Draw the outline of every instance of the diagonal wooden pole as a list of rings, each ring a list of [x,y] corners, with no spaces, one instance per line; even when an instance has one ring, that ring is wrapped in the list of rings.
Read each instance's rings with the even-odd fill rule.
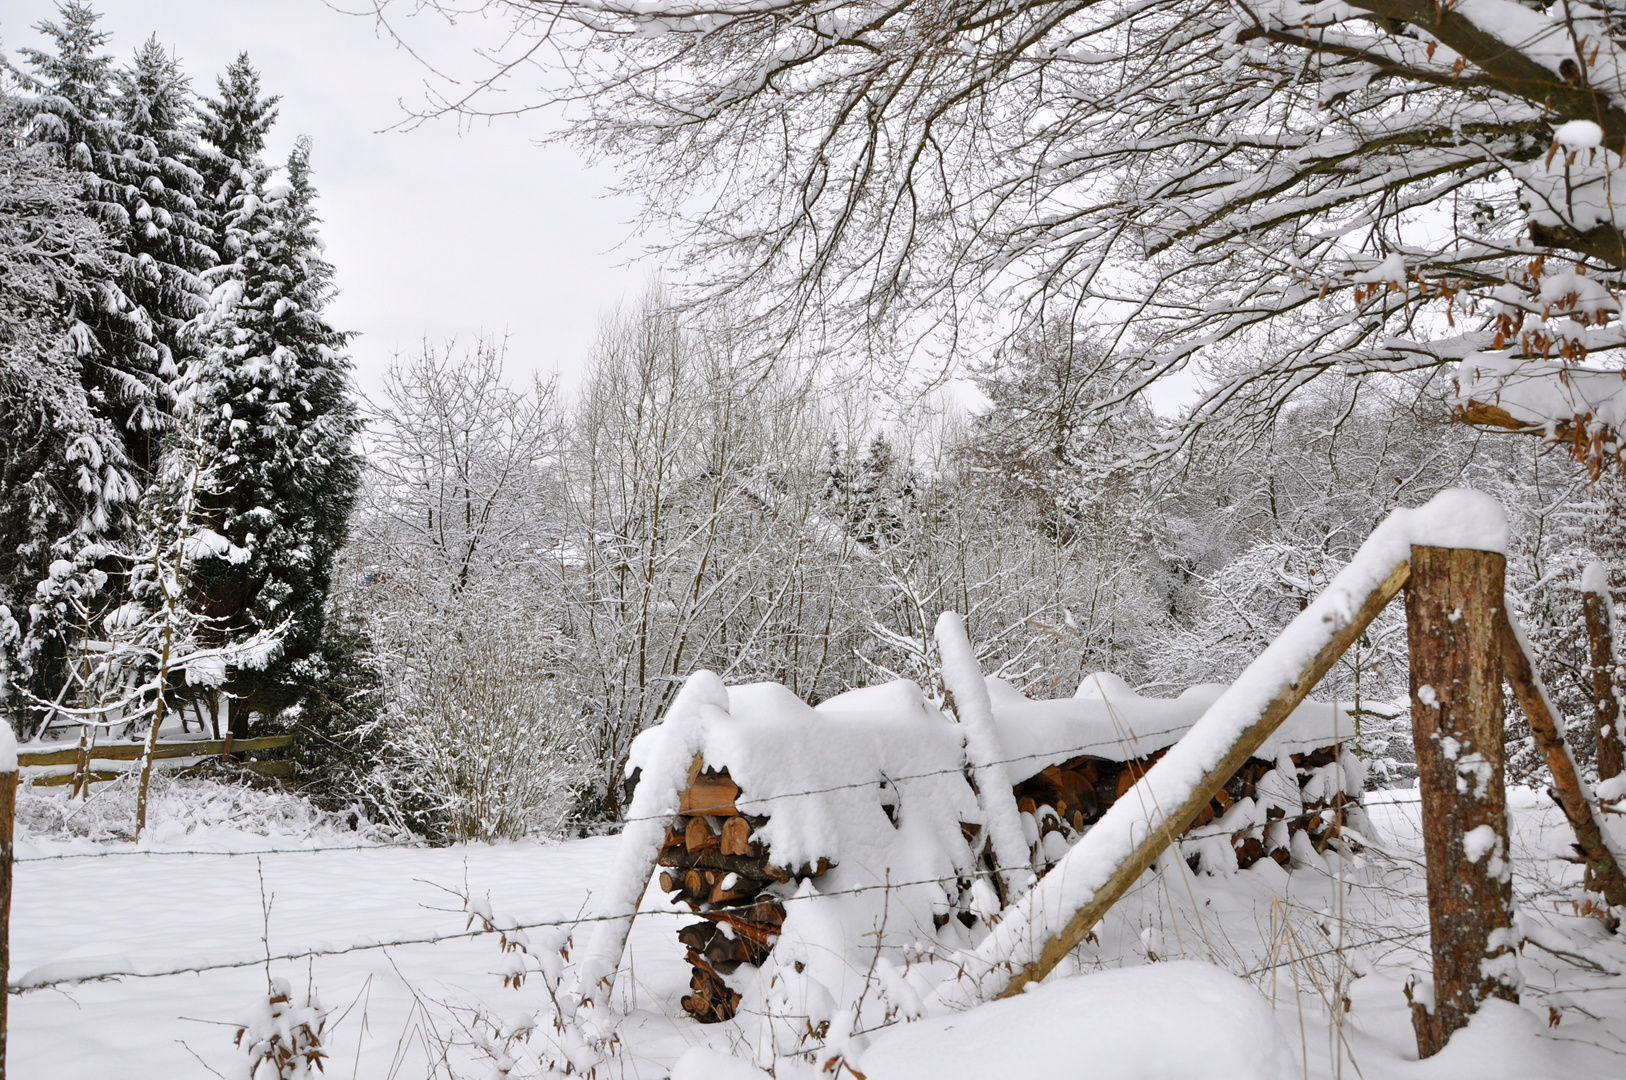
[[[13,849],[16,797],[19,778],[14,740],[8,721],[0,720],[0,771],[0,1080],[4,1080],[6,1071],[7,1033],[9,988],[9,931],[13,878]]]
[[[1041,981],[1066,956],[1083,942],[1095,925],[1190,824],[1215,795],[1293,711],[1381,611],[1396,596],[1409,578],[1409,564],[1401,562],[1331,632],[1322,646],[1262,709],[1215,765],[1208,768],[1180,804],[1163,812],[1161,823],[1149,829],[1130,853],[1115,866],[1104,884],[1077,909],[1060,932],[1046,940],[1038,956],[1015,972],[997,996],[1008,997],[1020,993],[1027,984]],[[1143,815],[1148,811],[1126,795],[1113,805],[1107,814]],[[1159,769],[1167,769],[1176,755],[1172,750],[1145,775],[1137,786],[1147,783]],[[1094,828],[1100,829],[1107,817]],[[1088,833],[1080,847],[1089,841]]]
[[[1578,771],[1565,737],[1565,727],[1531,662],[1529,646],[1510,609],[1502,624],[1504,675],[1531,727],[1532,736],[1545,759],[1554,782],[1553,795],[1571,824],[1579,853],[1588,870],[1588,886],[1601,894],[1610,907],[1626,906],[1626,878],[1621,869],[1622,857],[1605,828],[1595,798]]]

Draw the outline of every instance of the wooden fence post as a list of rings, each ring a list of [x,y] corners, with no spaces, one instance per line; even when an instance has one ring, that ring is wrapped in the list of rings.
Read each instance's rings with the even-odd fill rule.
[[[11,907],[15,807],[19,775],[16,765],[14,741],[4,738],[10,745],[9,761],[0,760],[0,1080],[4,1080],[6,1068],[7,1028],[9,993],[9,922]],[[0,725],[6,725],[5,738],[10,736],[9,723],[0,719]],[[0,755],[6,751],[0,746]],[[10,772],[3,770],[9,764]]]
[[[1513,908],[1505,799],[1502,635],[1505,557],[1498,553],[1468,549],[1412,546],[1406,597],[1412,714],[1419,779],[1433,966],[1433,1007],[1415,1000],[1411,1009],[1421,1058],[1436,1054],[1488,996],[1517,1001],[1518,987],[1512,930]]]
[[[1616,690],[1616,668],[1606,570],[1599,564],[1593,563],[1582,574],[1582,603],[1589,643],[1589,666],[1593,692],[1598,774],[1599,779],[1609,779],[1621,773],[1626,764],[1619,727],[1620,705]]]

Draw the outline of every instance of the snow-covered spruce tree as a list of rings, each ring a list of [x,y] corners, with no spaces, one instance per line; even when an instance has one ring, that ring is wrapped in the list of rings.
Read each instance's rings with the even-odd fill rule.
[[[245,194],[261,195],[268,171],[262,159],[266,136],[276,119],[278,96],[260,97],[260,77],[244,51],[229,65],[225,74],[216,80],[218,98],[204,98],[199,113],[199,134],[202,141],[197,168],[202,176],[203,200],[212,224],[212,245],[222,263],[230,263],[239,257],[234,237],[240,197]]]
[[[352,444],[360,426],[349,382],[348,335],[330,326],[324,313],[333,293],[331,266],[322,257],[307,141],[301,140],[288,159],[286,185],[268,192],[260,183],[233,196],[228,232],[234,260],[210,274],[214,286],[210,312],[198,323],[197,351],[178,383],[177,409],[194,422],[215,456],[218,484],[203,507],[215,529],[245,553],[241,559],[201,566],[192,585],[222,642],[276,628],[282,647],[275,665],[240,672],[221,689],[236,698],[231,730],[245,736],[250,713],[269,718],[297,701],[301,679],[294,666],[319,662],[327,593],[359,484],[359,460]]]
[[[200,274],[216,263],[206,211],[199,203],[203,181],[195,166],[199,157],[194,96],[174,57],[152,37],[136,52],[132,65],[115,73],[118,90],[115,107],[121,142],[116,181],[127,223],[119,240],[130,255],[123,289],[152,319],[158,356],[156,370],[148,374],[154,408],[167,412],[170,386],[191,349],[190,324],[204,310],[206,291]],[[131,419],[149,434],[162,425],[159,419],[137,415]],[[136,461],[151,460],[139,443],[131,449]]]
[[[177,374],[186,326],[202,310],[204,295],[199,273],[215,262],[207,225],[197,201],[202,179],[193,167],[197,154],[191,90],[173,58],[153,39],[142,45],[128,69],[116,69],[101,50],[109,35],[94,28],[99,16],[79,0],[67,0],[60,7],[61,23],[43,22],[37,28],[53,40],[54,50],[24,49],[38,97],[34,137],[54,148],[58,162],[80,174],[85,209],[101,223],[113,244],[108,256],[119,295],[85,304],[80,314],[95,346],[84,355],[86,382],[99,409],[114,419],[123,433],[128,456],[143,478],[153,467],[169,405],[168,385]]]
[[[75,300],[74,317],[80,327],[79,353],[83,382],[98,413],[112,419],[128,446],[146,438],[140,433],[156,424],[158,412],[150,375],[159,369],[161,357],[151,314],[124,292],[133,275],[133,257],[127,238],[131,221],[121,183],[122,124],[114,117],[113,58],[102,51],[110,34],[95,28],[100,15],[75,0],[60,5],[61,23],[41,22],[36,29],[52,39],[54,50],[21,49],[32,71],[24,84],[35,93],[30,138],[48,148],[56,164],[70,171],[78,181],[78,198],[86,213],[100,223],[110,242],[106,255],[108,272],[101,285]],[[144,451],[134,457],[144,468],[147,456]]]
[[[1327,373],[1401,372],[1476,360],[1479,421],[1529,425],[1508,379],[1528,376],[1588,455],[1613,453],[1612,407],[1574,397],[1556,360],[1605,359],[1626,344],[1613,294],[1626,270],[1626,201],[1614,190],[1626,145],[1626,6],[1615,0],[1545,6],[1502,0],[1449,5],[1418,0],[1070,0],[1057,4],[899,0],[787,0],[781,3],[488,0],[518,38],[491,52],[487,99],[464,85],[429,108],[513,110],[540,36],[575,64],[552,97],[570,102],[582,143],[619,159],[659,234],[673,238],[708,285],[786,341],[899,357],[901,340],[975,349],[978,313],[993,317],[996,335],[1048,325],[1121,327],[1094,363],[1104,377],[1089,404],[1107,409],[1197,367],[1210,372],[1178,437],[1211,426],[1263,430],[1284,400]],[[1153,440],[1170,453],[1180,440],[1160,431]]]
[[[18,99],[0,93],[0,314],[0,699],[12,724],[26,736],[42,717],[10,689],[14,680],[23,691],[48,699],[62,680],[62,666],[73,630],[65,624],[69,611],[43,601],[35,583],[50,578],[58,589],[88,590],[89,580],[57,566],[84,545],[113,533],[138,494],[127,467],[117,430],[94,410],[80,378],[84,329],[74,316],[81,305],[91,303],[106,284],[105,237],[80,206],[74,174],[53,163],[44,148],[23,141],[29,114]]]

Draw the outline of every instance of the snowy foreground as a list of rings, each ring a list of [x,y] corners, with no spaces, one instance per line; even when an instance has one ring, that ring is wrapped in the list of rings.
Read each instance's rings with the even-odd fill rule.
[[[1118,906],[1073,969],[1021,998],[893,1026],[849,1042],[848,1059],[871,1080],[944,1080],[992,1077],[1417,1077],[1483,1080],[1626,1076],[1626,947],[1574,912],[1574,868],[1558,859],[1568,842],[1562,819],[1543,796],[1510,792],[1523,929],[1524,1006],[1493,1004],[1437,1058],[1418,1064],[1402,986],[1427,961],[1415,792],[1384,793],[1368,801],[1389,853],[1369,852],[1363,864],[1283,871],[1269,860],[1231,877],[1194,876],[1169,859]],[[267,939],[272,955],[456,934],[466,929],[463,892],[524,925],[586,913],[615,856],[617,837],[539,844],[226,854],[279,846],[277,839],[215,829],[188,837],[171,832],[151,853],[89,842],[18,842],[17,887],[12,924],[12,982],[33,985],[112,972],[154,973],[240,961],[226,970],[71,982],[12,996],[10,1065],[17,1078],[194,1077],[235,1074],[234,1024],[265,1000]],[[505,989],[510,964],[493,933],[426,944],[406,944],[270,965],[301,994],[309,985],[331,1011],[324,1036],[329,1078],[491,1077],[495,1065],[470,1042],[479,1016],[548,1015],[541,979]],[[616,1053],[598,1068],[601,1077],[727,1080],[764,1075],[728,1054],[749,1042],[748,1019],[706,1027],[689,1020],[677,1005],[690,977],[675,931],[692,917],[669,911],[654,889],[634,930],[617,987]],[[813,1066],[782,1058],[777,1076],[817,1075]],[[281,844],[343,842],[333,834]]]

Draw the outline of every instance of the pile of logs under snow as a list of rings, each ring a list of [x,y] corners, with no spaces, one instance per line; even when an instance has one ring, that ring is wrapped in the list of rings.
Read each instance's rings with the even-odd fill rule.
[[[1192,832],[1204,831],[1242,799],[1250,799],[1265,806],[1264,823],[1235,830],[1230,837],[1238,868],[1247,868],[1266,856],[1284,865],[1290,860],[1293,834],[1304,833],[1316,853],[1345,844],[1347,806],[1358,801],[1347,793],[1338,747],[1291,755],[1294,774],[1287,789],[1276,762],[1250,758],[1193,822]],[[1084,755],[1050,767],[1016,785],[1014,790],[1037,866],[1053,866],[1076,840],[1164,754],[1160,752],[1124,763]],[[1346,838],[1353,850],[1360,842],[1353,836]]]
[[[720,1022],[734,1017],[741,997],[723,979],[743,964],[760,966],[772,948],[786,917],[779,887],[821,876],[830,863],[794,868],[772,865],[756,835],[767,819],[741,813],[735,806],[741,792],[725,770],[708,769],[697,755],[677,814],[669,825],[659,858],[661,888],[685,903],[701,918],[678,932],[692,968],[691,993],[682,999],[683,1009],[702,1022]],[[1285,865],[1290,860],[1294,834],[1302,833],[1317,853],[1359,841],[1345,835],[1347,806],[1357,800],[1348,795],[1338,747],[1291,755],[1294,775],[1286,780],[1276,762],[1251,758],[1194,822],[1192,832],[1201,835],[1243,798],[1265,807],[1262,821],[1229,834],[1238,867],[1245,868],[1266,857]],[[1121,762],[1082,756],[1047,768],[1013,788],[1038,866],[1048,868],[1163,755],[1163,750],[1144,758]],[[963,825],[969,847],[979,847],[980,829]]]
[[[734,1017],[740,998],[722,979],[743,964],[760,966],[776,939],[786,916],[779,898],[764,891],[771,886],[821,876],[830,866],[823,858],[815,867],[785,868],[770,864],[762,846],[753,836],[767,819],[739,813],[735,805],[740,792],[725,770],[706,769],[697,755],[676,817],[670,825],[658,860],[662,888],[690,906],[702,919],[678,932],[692,967],[691,993],[682,999],[683,1008],[701,1022],[720,1022]]]

